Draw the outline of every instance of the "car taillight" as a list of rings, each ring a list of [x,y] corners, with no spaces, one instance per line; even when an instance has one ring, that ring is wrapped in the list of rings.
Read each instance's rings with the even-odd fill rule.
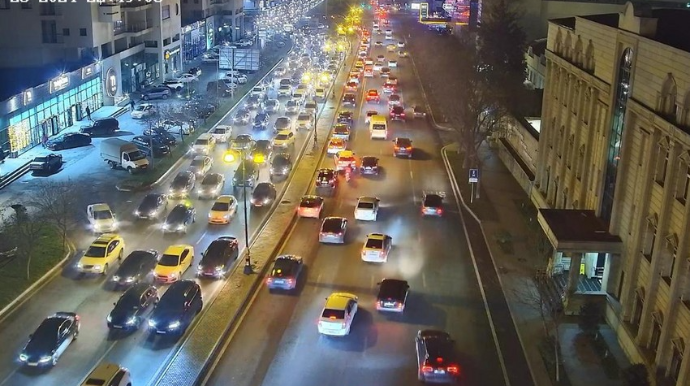
[[[287,280],[288,284],[293,284],[294,282],[294,280],[293,279],[289,279]]]
[[[455,365],[451,365],[447,367],[447,372],[455,375],[459,374],[459,366]]]
[[[437,214],[442,214],[443,212],[444,211],[440,208],[439,208],[436,210]]]
[[[401,303],[395,303],[397,304],[396,308],[398,309],[402,309],[403,308],[403,304]]]
[[[426,373],[433,372],[433,368],[432,366],[428,366],[426,365],[422,367],[422,372]]]
[[[270,277],[268,278],[267,278],[266,282],[267,284],[271,284],[273,280],[274,279]]]

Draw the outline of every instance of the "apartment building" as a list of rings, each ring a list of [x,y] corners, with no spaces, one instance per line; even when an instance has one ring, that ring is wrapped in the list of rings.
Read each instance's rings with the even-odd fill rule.
[[[565,296],[566,311],[576,312],[581,301],[597,299],[606,303],[606,321],[616,330],[620,343],[632,361],[646,363],[660,385],[684,386],[690,384],[690,202],[690,31],[690,12],[676,9],[637,10],[629,2],[622,13],[563,18],[550,21],[546,51],[546,77],[538,155],[532,199],[540,209],[538,220],[555,250],[548,273],[567,277]]]
[[[93,2],[41,3],[34,1],[26,3],[12,3],[8,0],[0,0],[0,74],[0,146],[13,156],[41,143],[42,138],[56,135],[66,128],[84,119],[87,105],[92,112],[104,105],[112,105],[127,99],[129,93],[141,89],[145,83],[172,76],[181,69],[180,30],[181,12],[179,0],[163,0],[159,2]]]
[[[245,33],[244,7],[243,0],[181,0],[183,40],[182,48],[185,61],[190,61],[214,46],[222,43],[239,40]]]

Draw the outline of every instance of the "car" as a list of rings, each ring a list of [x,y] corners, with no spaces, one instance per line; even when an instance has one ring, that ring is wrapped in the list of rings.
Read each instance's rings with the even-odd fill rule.
[[[460,371],[459,365],[455,362],[454,343],[449,334],[446,332],[438,330],[419,330],[415,338],[415,345],[416,349],[418,380],[430,383],[456,383],[459,377]]]
[[[338,113],[337,122],[338,123],[346,123],[350,125],[354,124],[353,112],[351,111],[342,111]]]
[[[389,52],[395,52],[398,48],[397,46],[393,44],[390,44],[386,46],[386,50]]]
[[[175,177],[171,183],[168,192],[168,196],[172,198],[180,197],[181,198],[187,197],[190,194],[194,187],[196,182],[196,176],[193,172],[187,171],[180,171]]]
[[[398,78],[395,76],[390,75],[386,80],[384,84],[390,84],[396,86],[398,86]]]
[[[267,182],[262,182],[257,184],[252,193],[250,201],[253,207],[261,207],[266,206],[271,204],[275,201],[277,196],[277,192],[274,184]]]
[[[372,116],[379,115],[379,112],[375,110],[370,110],[366,111],[365,119],[365,123],[368,124],[370,121]]]
[[[182,90],[184,86],[185,83],[181,81],[174,79],[169,79],[171,80],[166,80],[163,82],[163,86],[167,87],[169,90],[178,91]]]
[[[273,146],[276,148],[286,148],[292,145],[294,145],[295,141],[295,134],[290,130],[282,130],[277,133],[273,140]]]
[[[22,350],[19,355],[19,361],[25,366],[34,367],[55,366],[61,356],[73,341],[78,338],[80,327],[80,316],[72,312],[58,312],[44,319],[34,332],[29,336],[29,340]]]
[[[238,241],[235,237],[227,236],[217,238],[213,241],[202,254],[201,260],[197,268],[197,276],[202,277],[206,277],[221,278],[226,276],[229,272],[233,262],[239,257],[239,246]]]
[[[250,158],[257,164],[263,164],[270,160],[273,152],[273,142],[270,140],[259,140],[256,141],[251,153]]]
[[[163,129],[170,133],[174,133],[180,135],[188,135],[194,132],[195,130],[194,126],[189,124],[190,123],[177,120],[165,120],[160,123]]]
[[[442,216],[444,211],[443,204],[443,200],[445,197],[445,192],[424,191],[423,194],[422,205],[421,212],[423,216]]]
[[[406,51],[398,51],[398,54],[397,52],[398,57],[404,58],[409,56],[409,53]]]
[[[109,386],[131,386],[132,379],[129,370],[117,364],[108,362],[100,362],[96,368],[94,368],[81,384],[81,386],[108,385]]]
[[[138,219],[159,219],[164,212],[167,208],[168,202],[167,196],[165,194],[155,193],[148,193],[144,198],[140,204],[135,211],[134,214]]]
[[[267,127],[269,123],[269,117],[268,113],[260,112],[255,115],[252,127],[253,130],[265,130]]]
[[[250,151],[253,147],[255,143],[251,135],[247,134],[240,134],[231,141],[230,145],[230,149],[238,151]]]
[[[380,101],[380,96],[378,90],[374,89],[371,89],[367,91],[366,97],[366,101],[368,102],[372,102],[379,103]]]
[[[245,84],[248,82],[248,78],[246,75],[242,74],[235,74],[225,78],[226,79],[234,83],[241,84]]]
[[[348,220],[342,217],[327,217],[323,220],[319,235],[319,243],[336,243],[343,244],[345,243]]]
[[[139,283],[132,286],[121,295],[117,302],[113,303],[114,307],[110,312],[106,318],[107,325],[110,330],[125,330],[123,331],[137,330],[146,316],[158,300],[158,291],[156,287],[148,283]]]
[[[114,232],[119,228],[119,224],[111,209],[108,204],[102,203],[95,204],[87,205],[87,216],[91,229],[96,233]]]
[[[276,118],[274,125],[274,132],[277,133],[281,131],[288,130],[292,128],[292,121],[290,117],[285,116],[281,116],[281,117]]]
[[[184,84],[192,82],[197,81],[199,80],[199,76],[187,73],[186,74],[182,74],[178,77],[173,79],[174,80]]]
[[[388,78],[390,75],[391,70],[390,69],[390,68],[385,66],[380,69],[380,76],[383,78]]]
[[[236,42],[236,44],[240,47],[249,47],[254,44],[253,43],[251,40],[244,40],[244,39]]]
[[[379,62],[384,63],[386,62],[386,58],[385,55],[381,54],[382,55],[378,55],[376,59]]]
[[[248,110],[244,109],[239,109],[235,114],[233,118],[233,123],[238,124],[245,125],[249,123],[251,118],[251,114]]]
[[[250,110],[254,110],[258,109],[261,105],[262,97],[255,94],[256,95],[251,95],[246,99],[245,104],[245,108]]]
[[[290,96],[292,95],[292,86],[290,85],[280,85],[278,89],[278,95],[279,97]]]
[[[403,137],[397,137],[392,141],[394,145],[393,148],[393,157],[405,156],[408,158],[413,158],[413,149],[412,142],[409,138]]]
[[[397,48],[405,48],[405,42],[403,41],[399,41],[397,44]]]
[[[396,68],[398,67],[398,63],[397,60],[389,60],[388,63],[388,67],[391,68]]]
[[[192,172],[199,178],[203,177],[207,173],[209,172],[213,164],[212,158],[207,156],[195,156],[191,162],[188,170]]]
[[[415,105],[412,106],[413,116],[415,118],[424,118],[426,117],[426,113],[421,106]]]
[[[303,263],[301,256],[291,255],[279,255],[275,260],[266,280],[266,284],[269,290],[272,291],[277,289],[288,290],[293,290],[297,287],[297,282],[302,271]]]
[[[170,153],[170,146],[164,143],[164,138],[159,136],[143,135],[132,137],[131,142],[136,145],[139,150],[148,157],[162,157]]]
[[[159,252],[155,250],[135,250],[128,255],[120,264],[111,279],[116,288],[128,286],[142,282],[149,282],[152,278],[152,273],[160,256]]]
[[[359,83],[354,81],[348,81],[345,85],[345,91],[350,92],[356,92],[359,86]]]
[[[161,297],[159,302],[156,305],[148,321],[148,328],[151,333],[160,334],[173,334],[182,335],[193,321],[195,316],[199,314],[203,307],[202,291],[199,285],[193,280],[181,280],[172,284]]]
[[[392,108],[394,106],[402,105],[401,99],[400,95],[396,94],[390,94],[388,98],[388,104],[389,108]]]
[[[366,196],[362,196],[358,198],[358,200],[354,212],[354,219],[362,221],[376,221],[379,209],[379,205],[380,201],[377,197]]]
[[[381,263],[386,263],[392,246],[392,239],[390,236],[380,233],[369,233],[363,246],[361,253],[361,259],[366,262]]]
[[[399,121],[405,122],[406,120],[406,116],[405,111],[403,107],[399,105],[395,106],[394,106],[390,109],[389,116],[392,121],[398,120]]]
[[[280,106],[280,101],[277,99],[270,99],[265,102],[264,103],[264,112],[268,114],[271,114],[279,112],[281,105]]]
[[[216,199],[209,212],[208,217],[208,224],[229,224],[232,218],[236,212],[238,207],[237,201],[235,197],[230,195],[221,195]]]
[[[383,86],[383,92],[387,94],[392,94],[397,92],[398,90],[397,85],[387,82],[391,79],[389,78]]]
[[[378,163],[379,159],[373,156],[363,156],[361,159],[360,173],[363,175],[379,175],[379,167]]]
[[[379,289],[376,299],[376,310],[383,312],[397,312],[401,313],[404,312],[407,297],[409,293],[409,286],[408,281],[396,279],[384,279],[378,283]]]
[[[141,100],[147,101],[153,99],[166,99],[170,97],[172,88],[165,84],[157,87],[151,87],[144,89],[141,93]],[[136,110],[132,110],[132,118],[143,118],[138,114],[134,114]]]
[[[215,198],[219,196],[224,186],[225,178],[223,174],[217,173],[207,173],[201,181],[199,188],[198,186],[197,194],[200,199],[207,198]]]
[[[148,103],[144,103],[137,106],[132,110],[130,114],[133,119],[142,119],[154,116],[158,113],[156,106]]]
[[[341,151],[346,150],[346,143],[343,139],[339,138],[331,138],[331,139],[328,144],[327,153],[330,154],[336,154]]]
[[[297,211],[299,217],[307,218],[313,218],[320,219],[324,204],[324,200],[322,197],[313,195],[307,195],[302,197],[298,206]]]
[[[287,101],[285,105],[285,113],[288,114],[294,114],[298,113],[301,107],[301,101],[298,100],[293,98],[293,99]]]
[[[351,329],[353,320],[358,310],[358,297],[351,293],[339,292],[335,292],[328,296],[318,322],[318,333],[330,336],[345,336],[349,334]]]
[[[326,98],[326,90],[323,88],[319,87],[314,90],[314,99],[317,99],[321,100]]]
[[[292,162],[289,155],[284,153],[280,153],[273,157],[270,166],[270,180],[273,181],[277,178],[281,177],[282,178],[288,176],[292,168]]]
[[[101,235],[93,241],[84,254],[77,263],[77,269],[81,274],[92,273],[100,274],[104,276],[108,273],[110,267],[122,260],[123,252],[125,247],[125,243],[122,237],[117,234],[109,233]]]
[[[195,222],[195,218],[196,212],[193,206],[188,202],[176,205],[168,214],[165,221],[162,225],[162,229],[163,233],[177,233],[181,232],[186,234],[189,226]]]
[[[383,46],[383,42],[381,41],[376,41],[374,45],[378,47],[379,47]]]
[[[344,94],[342,102],[343,106],[355,108],[356,106],[356,95],[352,93],[348,93]]]
[[[33,171],[44,172],[55,172],[61,168],[63,161],[62,155],[58,154],[51,153],[45,155],[36,157],[30,162],[29,166],[29,170]]]
[[[318,110],[318,106],[316,102],[312,101],[307,101],[304,106],[302,113],[304,113],[311,114],[314,118],[317,114]]]
[[[219,61],[220,55],[214,52],[207,52],[202,55],[202,62],[205,63],[215,63]]]
[[[152,127],[143,131],[143,135],[155,137],[156,140],[170,147],[175,146],[177,143],[176,137],[167,130],[162,127]]]
[[[373,68],[374,71],[380,71],[381,69],[384,65],[382,62],[378,61],[374,63]]]
[[[266,89],[263,85],[259,84],[257,84],[251,89],[250,94],[250,99],[251,97],[255,97],[258,99],[260,99],[264,97],[266,93]]]
[[[295,125],[297,130],[302,129],[304,129],[309,130],[313,128],[314,122],[315,121],[312,113],[308,112],[304,111],[306,112],[301,112],[297,117]]]
[[[363,76],[367,78],[373,78],[375,74],[374,75],[374,71],[373,64],[371,65],[366,65],[364,69]]]
[[[216,143],[227,143],[231,137],[232,133],[232,127],[227,125],[217,125],[211,134],[214,139]]]
[[[349,125],[342,123],[338,123],[333,127],[332,132],[332,138],[335,139],[341,139],[345,141],[349,141],[350,139],[350,135],[351,133]]]
[[[92,140],[90,135],[81,133],[67,133],[54,138],[47,141],[45,147],[49,150],[55,151],[87,146],[91,144]]]
[[[337,172],[338,171],[345,170],[349,164],[351,166],[356,169],[356,159],[355,155],[352,151],[344,150],[346,151],[341,151],[337,153],[334,157],[335,168]]]
[[[258,177],[258,172],[259,170],[256,164],[251,160],[246,159],[241,161],[239,166],[237,168],[233,177],[233,188],[235,191],[240,187],[246,187],[253,188],[255,184]]]
[[[191,265],[194,258],[194,248],[192,245],[182,244],[177,244],[168,247],[158,261],[154,269],[154,276],[157,282],[164,283],[172,283],[181,280],[182,276]]]

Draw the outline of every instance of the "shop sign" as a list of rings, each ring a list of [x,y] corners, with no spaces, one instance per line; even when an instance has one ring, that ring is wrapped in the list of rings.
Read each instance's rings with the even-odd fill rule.
[[[50,84],[49,91],[51,94],[58,91],[62,90],[69,86],[69,75],[65,74],[62,75],[50,81]]]
[[[180,47],[177,47],[171,50],[166,50],[164,53],[164,59],[166,60],[170,59],[171,56],[180,52]]]
[[[25,90],[23,94],[23,105],[26,106],[32,103],[33,101],[33,91],[31,90]]]
[[[420,21],[423,21],[428,18],[428,3],[424,2],[425,3],[420,3],[420,14],[419,12]]]
[[[82,80],[83,80],[91,76],[95,73],[95,65],[89,65],[89,66],[82,68]]]
[[[113,97],[116,95],[118,90],[117,77],[115,70],[112,67],[107,70],[106,74],[105,83],[106,93],[108,96]]]
[[[30,132],[29,121],[30,120],[26,119],[16,124],[9,126],[8,131],[9,140],[10,144],[10,149],[13,153],[21,150],[29,146],[30,142]]]

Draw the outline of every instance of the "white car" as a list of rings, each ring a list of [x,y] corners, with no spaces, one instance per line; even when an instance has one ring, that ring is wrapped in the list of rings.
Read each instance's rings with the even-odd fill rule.
[[[228,125],[218,125],[211,134],[214,139],[215,137],[216,143],[227,143],[232,135],[232,127]]]
[[[190,165],[188,170],[192,172],[196,175],[197,179],[200,179],[207,173],[211,170],[213,163],[212,158],[207,156],[195,156]]]
[[[379,205],[380,201],[377,197],[363,196],[358,198],[358,201],[354,212],[354,216],[356,220],[365,221],[376,221],[379,209]]]
[[[87,205],[87,217],[94,233],[104,233],[117,231],[118,227],[118,223],[113,213],[108,204],[102,203]]]
[[[179,91],[180,90],[184,87],[184,83],[175,79],[171,79],[163,82],[163,85],[175,91]]]
[[[397,47],[400,48],[404,48],[405,46],[405,42],[401,41],[400,40],[397,44]]]
[[[141,119],[149,117],[154,115],[158,112],[154,105],[148,103],[144,103],[135,107],[135,109],[131,111],[131,117],[134,119]]]
[[[279,112],[281,106],[279,100],[275,99],[268,99],[264,104],[264,112],[271,114]]]
[[[318,330],[320,334],[331,336],[345,336],[349,334],[352,324],[358,308],[358,297],[350,293],[338,292],[331,294],[327,299],[318,322]]]
[[[193,82],[198,80],[198,76],[191,74],[185,73],[187,74],[182,74],[178,77],[173,80],[175,80],[182,83],[188,83]]]
[[[373,67],[373,70],[376,71],[380,71],[381,69],[384,65],[384,64],[380,62],[376,62]]]
[[[281,85],[278,90],[278,96],[291,96],[292,92],[292,87],[288,85]]]
[[[194,127],[187,122],[170,120],[162,121],[162,127],[167,131],[174,134],[181,134],[188,135],[194,132]]]
[[[372,233],[367,235],[367,238],[363,246],[361,253],[361,259],[366,262],[377,263],[383,263],[387,262],[388,256],[392,247],[392,238],[387,235],[379,233]]]
[[[207,63],[215,63],[219,61],[219,54],[214,52],[207,52],[202,55],[202,62]]]
[[[241,75],[243,75],[237,70],[229,70],[231,71],[227,71],[224,76],[226,78],[230,78],[237,77]]]
[[[398,67],[398,63],[397,60],[389,60],[388,63],[388,67],[392,68],[396,68]]]
[[[234,75],[230,77],[226,78],[227,79],[228,79],[234,83],[242,84],[246,84],[248,82],[248,78],[246,75],[242,74],[238,75]]]

